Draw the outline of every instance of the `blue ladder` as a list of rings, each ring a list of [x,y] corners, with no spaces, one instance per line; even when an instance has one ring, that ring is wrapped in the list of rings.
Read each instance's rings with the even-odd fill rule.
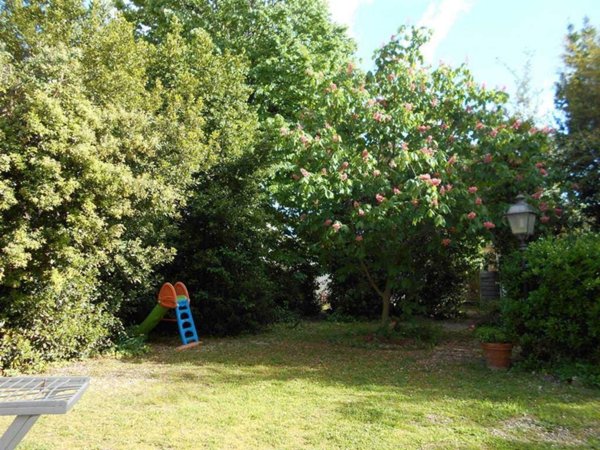
[[[180,297],[177,301],[176,315],[180,335],[183,345],[186,345],[192,343],[199,342],[196,329],[191,312],[188,299],[184,297]]]

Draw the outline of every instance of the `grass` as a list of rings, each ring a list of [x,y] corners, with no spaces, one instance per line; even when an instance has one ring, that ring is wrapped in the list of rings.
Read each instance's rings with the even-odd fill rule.
[[[54,374],[88,375],[93,378],[89,390],[71,412],[63,416],[43,416],[24,440],[21,449],[186,449],[215,448],[238,449],[265,448],[378,449],[419,448],[600,448],[600,391],[546,381],[538,375],[515,371],[496,372],[485,369],[476,343],[468,330],[446,331],[438,346],[392,345],[365,341],[364,336],[374,332],[377,324],[302,323],[294,328],[280,326],[265,334],[240,338],[206,339],[202,347],[175,353],[176,340],[154,343],[150,353],[135,359],[95,359],[52,370]],[[0,426],[9,424],[4,417]]]

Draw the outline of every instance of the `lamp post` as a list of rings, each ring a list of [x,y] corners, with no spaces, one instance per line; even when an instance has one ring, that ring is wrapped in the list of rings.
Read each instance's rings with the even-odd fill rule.
[[[527,239],[533,235],[536,216],[536,212],[530,205],[526,203],[524,196],[520,194],[516,198],[516,202],[510,206],[506,214],[508,220],[513,234],[520,240],[520,248],[522,252],[526,251],[527,245]],[[529,284],[527,279],[525,278],[523,282],[522,291],[523,298],[528,298]],[[523,276],[526,277],[526,273],[527,265],[523,252],[522,266]]]
[[[516,198],[516,203],[510,206],[506,214],[508,220],[513,234],[520,240],[520,248],[524,251],[527,246],[526,240],[533,235],[536,216],[537,215],[535,211],[530,205],[526,203],[524,196],[520,194]]]

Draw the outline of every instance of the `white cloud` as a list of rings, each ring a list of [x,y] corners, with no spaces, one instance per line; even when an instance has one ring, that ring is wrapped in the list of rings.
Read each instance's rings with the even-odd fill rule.
[[[328,0],[330,11],[335,22],[348,26],[350,33],[353,34],[353,27],[355,22],[357,9],[363,5],[371,4],[374,0]]]
[[[423,26],[433,29],[433,34],[431,39],[422,49],[426,60],[431,62],[438,47],[445,38],[461,14],[467,13],[471,8],[474,0],[433,0],[428,6],[425,12],[418,22],[418,26]]]

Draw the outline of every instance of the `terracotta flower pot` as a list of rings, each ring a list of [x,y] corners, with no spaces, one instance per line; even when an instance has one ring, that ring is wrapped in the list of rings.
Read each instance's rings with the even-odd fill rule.
[[[509,369],[511,362],[511,356],[513,344],[509,343],[482,343],[481,345],[485,356],[488,368],[493,369]]]

